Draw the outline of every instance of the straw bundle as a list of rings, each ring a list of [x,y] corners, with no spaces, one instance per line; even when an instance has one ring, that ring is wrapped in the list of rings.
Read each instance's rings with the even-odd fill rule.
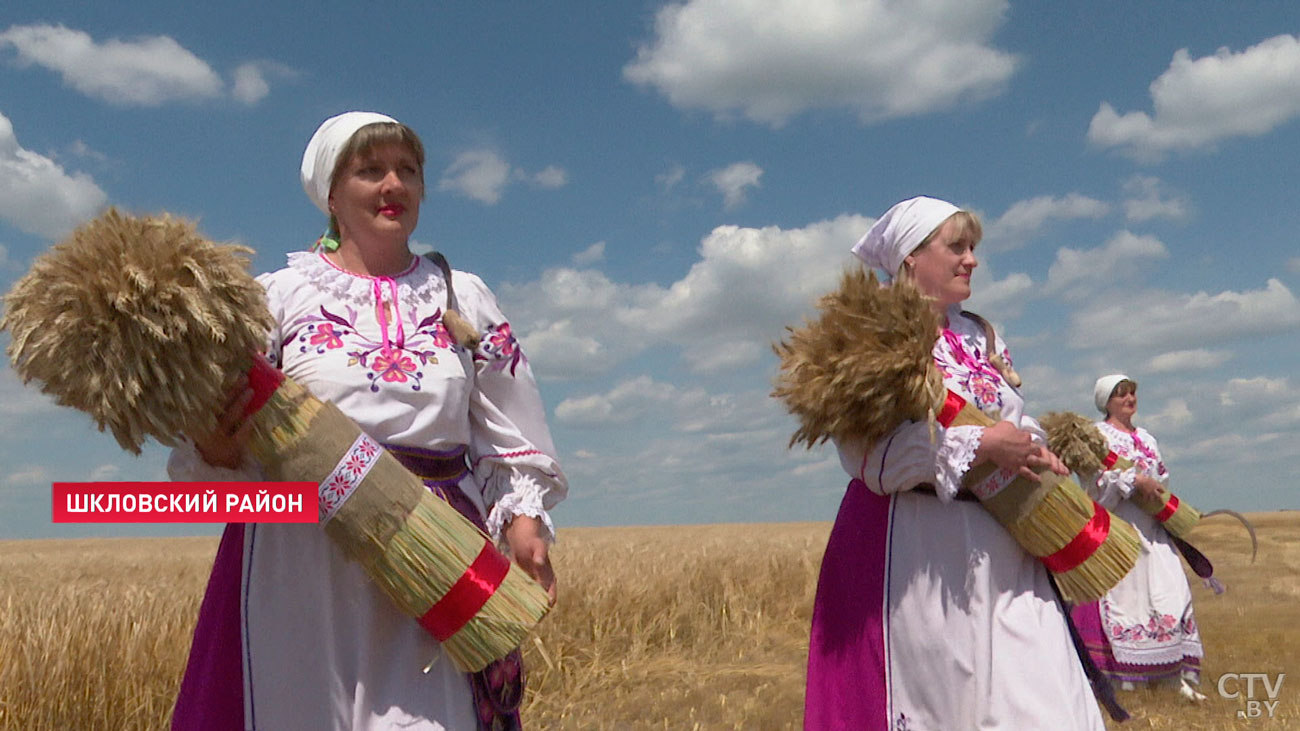
[[[788,338],[773,346],[782,363],[773,395],[781,399],[801,424],[790,441],[811,447],[827,439],[877,442],[905,421],[932,420],[947,426],[969,424],[991,427],[995,422],[946,388],[933,362],[932,352],[940,322],[928,299],[907,281],[883,288],[873,275],[857,269],[844,273],[839,289],[818,300],[819,318],[799,328],[788,328]],[[1027,552],[1039,558],[1053,574],[1065,599],[1077,602],[1100,598],[1134,566],[1140,546],[1135,529],[1092,501],[1076,483],[1044,470],[1038,484],[986,463],[968,472],[963,482]]]
[[[123,448],[137,453],[147,436],[174,445],[179,435],[209,432],[230,384],[245,370],[257,395],[249,409],[254,426],[251,448],[271,479],[317,482],[326,505],[326,480],[342,473],[348,455],[371,444],[354,422],[251,353],[263,346],[270,322],[262,288],[247,272],[247,248],[212,244],[197,234],[193,225],[173,218],[132,218],[110,210],[40,257],[7,296],[0,327],[14,334],[7,353],[23,381],[36,381],[60,403],[90,413],[101,429],[109,428]],[[349,558],[359,561],[395,603],[439,639],[459,668],[475,671],[512,650],[550,609],[546,591],[498,552],[487,537],[449,505],[434,496],[391,455],[374,445],[368,472],[354,474],[348,492],[331,494],[331,513],[321,515],[325,530]],[[92,358],[97,368],[83,367]]]
[[[1081,475],[1096,474],[1109,469],[1126,470],[1135,466],[1131,460],[1118,456],[1110,449],[1105,437],[1089,419],[1073,412],[1053,412],[1044,416],[1041,423],[1048,435],[1049,446],[1071,470]],[[1161,523],[1170,534],[1184,539],[1203,517],[1201,512],[1163,488],[1158,496],[1150,497],[1136,492],[1130,497],[1141,509]]]

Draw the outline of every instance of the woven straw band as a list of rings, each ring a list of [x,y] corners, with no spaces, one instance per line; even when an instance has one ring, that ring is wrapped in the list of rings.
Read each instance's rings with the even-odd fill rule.
[[[381,446],[364,432],[358,435],[353,443],[338,462],[326,479],[319,483],[320,521],[323,525],[330,521],[360,485],[378,460],[381,453]]]
[[[510,568],[510,561],[493,548],[490,542],[485,542],[482,550],[465,572],[448,591],[424,614],[418,619],[419,624],[441,642],[445,642],[457,632],[476,615],[502,584]]]

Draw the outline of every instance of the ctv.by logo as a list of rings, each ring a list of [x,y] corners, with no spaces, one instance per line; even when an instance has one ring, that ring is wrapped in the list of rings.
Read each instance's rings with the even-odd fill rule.
[[[1266,673],[1225,673],[1219,677],[1217,687],[1220,697],[1227,699],[1241,699],[1243,685],[1245,693],[1245,708],[1238,711],[1237,717],[1242,719],[1273,718],[1279,702],[1277,699],[1286,675],[1279,672],[1275,678]],[[1268,700],[1260,700],[1256,693],[1258,680]]]

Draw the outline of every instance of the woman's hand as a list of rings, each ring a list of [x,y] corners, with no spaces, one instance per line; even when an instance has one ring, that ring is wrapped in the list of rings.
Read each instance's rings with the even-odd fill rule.
[[[1059,475],[1063,476],[1068,475],[1070,471],[1060,458],[1045,447],[1040,445],[1038,448],[1038,454],[1030,458],[1029,462],[1029,466],[1034,469],[1040,471],[1044,469],[1049,470]]]
[[[976,450],[974,464],[980,464],[991,461],[1002,469],[1017,470],[1021,476],[1033,482],[1041,482],[1036,470],[1048,468],[1055,470],[1051,465],[1053,459],[1059,466],[1059,460],[1049,452],[1033,442],[1029,432],[1020,429],[1008,421],[1000,421],[996,424],[985,428],[979,445]]]
[[[252,428],[252,421],[246,417],[244,412],[254,395],[246,375],[242,375],[227,394],[226,404],[217,418],[217,425],[213,432],[205,435],[190,435],[201,458],[211,466],[238,469],[242,463],[244,453]]]
[[[1139,474],[1134,481],[1135,488],[1142,496],[1151,499],[1155,499],[1159,498],[1163,488],[1159,481],[1145,474]]]
[[[517,515],[505,526],[504,535],[515,562],[547,591],[553,606],[557,600],[556,578],[549,557],[549,545],[545,537],[546,530],[544,524],[539,518],[523,515]]]

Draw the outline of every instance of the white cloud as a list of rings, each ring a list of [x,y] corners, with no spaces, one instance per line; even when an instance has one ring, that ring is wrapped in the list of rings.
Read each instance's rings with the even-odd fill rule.
[[[1241,292],[1227,291],[1212,295],[1204,292],[1189,295],[1160,292],[1136,294],[1122,301],[1106,300],[1091,308],[1077,312],[1072,318],[1071,343],[1084,347],[1113,347],[1118,345],[1141,349],[1192,349],[1209,344],[1292,331],[1300,328],[1300,303],[1286,286],[1276,279],[1270,279],[1262,290]]]
[[[1300,37],[1280,35],[1236,53],[1225,47],[1210,56],[1193,59],[1187,49],[1177,50],[1168,69],[1149,85],[1154,114],[1138,111],[1119,114],[1110,103],[1102,102],[1088,129],[1088,140],[1099,147],[1118,149],[1137,160],[1156,161],[1169,152],[1204,149],[1225,138],[1263,135],[1300,115]]]
[[[685,176],[685,168],[679,164],[674,164],[669,170],[661,174],[655,176],[655,183],[666,192],[672,190]]]
[[[642,375],[623,381],[606,394],[566,399],[556,406],[555,415],[557,422],[570,426],[601,427],[644,420],[653,412],[685,407],[706,398],[705,392],[701,389],[691,389],[684,391],[670,384],[657,382],[648,376]],[[672,415],[667,413],[658,416]]]
[[[38,391],[38,384],[24,385],[6,361],[0,364],[0,436],[15,434],[30,429],[32,424],[46,420],[61,413],[52,400]]]
[[[1000,280],[991,281],[991,275],[984,275],[981,268],[977,268],[973,277],[972,296],[965,308],[978,312],[997,312],[1007,316],[1017,313],[1026,298],[1034,289],[1032,278],[1023,273],[1013,273]]]
[[[499,202],[503,191],[510,179],[511,166],[494,151],[480,149],[462,152],[444,171],[438,185],[438,191],[453,191],[477,201],[490,205]]]
[[[408,247],[413,254],[420,256],[436,251],[436,247],[432,244],[412,239],[408,243]]]
[[[82,139],[74,140],[69,147],[69,151],[73,156],[91,159],[102,163],[107,161],[107,156],[90,147]]]
[[[604,260],[606,245],[605,241],[599,241],[580,252],[574,254],[571,258],[572,263],[577,266],[588,266]]]
[[[1234,406],[1256,410],[1261,410],[1289,397],[1293,398],[1297,395],[1292,392],[1287,379],[1281,378],[1253,377],[1255,378],[1232,378],[1219,395],[1219,403],[1223,406]]]
[[[759,4],[750,0],[690,0],[661,7],[655,17],[654,38],[638,48],[636,58],[622,69],[625,80],[657,89],[677,108],[706,110],[721,118],[738,114],[750,120],[778,127],[805,110],[843,108],[855,111],[864,122],[948,110],[960,103],[999,95],[1017,66],[1017,58],[988,44],[1004,20],[1009,4],[1003,0],[939,0],[902,6],[882,0],[791,0]]]
[[[1164,431],[1177,432],[1194,423],[1195,418],[1186,400],[1179,398],[1168,400],[1163,409],[1156,413],[1144,415],[1143,420],[1146,426],[1157,433]]]
[[[1159,178],[1137,175],[1129,179],[1124,185],[1124,190],[1130,197],[1125,200],[1124,205],[1127,220],[1131,222],[1143,222],[1157,218],[1161,218],[1178,221],[1186,219],[1191,214],[1191,205],[1185,196],[1168,195],[1162,182]]]
[[[499,292],[533,365],[546,377],[574,377],[598,374],[652,346],[679,345],[686,363],[696,371],[720,371],[756,364],[782,329],[810,313],[816,297],[833,287],[842,267],[851,261],[846,249],[872,222],[858,215],[845,215],[798,229],[718,227],[700,243],[699,258],[683,278],[669,285],[616,283],[598,271],[561,268],[546,271],[534,282],[504,285]]]
[[[232,94],[237,100],[250,105],[259,101],[269,93],[270,87],[265,78],[262,68],[253,62],[239,66],[233,73],[233,79]]]
[[[98,187],[90,176],[84,173],[68,173],[51,159],[22,148],[19,144],[10,120],[0,113],[0,217],[26,232],[53,239],[61,237],[81,222],[95,215],[107,202],[107,195]]]
[[[1109,213],[1110,206],[1103,202],[1074,192],[1063,197],[1041,196],[1017,202],[988,227],[983,246],[990,251],[1007,251],[1019,248],[1036,235],[1052,220],[1069,220],[1083,218],[1099,219]]]
[[[1101,247],[1083,251],[1064,247],[1060,248],[1055,259],[1048,272],[1048,291],[1057,292],[1068,298],[1074,299],[1088,297],[1098,289],[1107,288],[1116,280],[1129,278],[1136,273],[1135,263],[1144,259],[1163,259],[1168,257],[1168,250],[1156,237],[1147,235],[1141,236],[1122,230]]]
[[[26,465],[7,472],[9,473],[4,476],[3,485],[11,487],[47,486],[52,483],[49,471],[45,467],[37,465]]]
[[[1154,373],[1163,373],[1213,369],[1222,365],[1232,358],[1232,353],[1227,351],[1217,351],[1200,348],[1195,349],[1181,350],[1163,353],[1152,358],[1145,364],[1145,370]]]
[[[111,481],[115,480],[121,476],[121,469],[117,464],[106,463],[95,467],[91,472],[88,479],[90,481]]]
[[[532,181],[541,188],[548,189],[556,189],[567,185],[567,173],[564,169],[554,165],[550,165],[532,176]]]
[[[169,101],[215,98],[223,92],[223,83],[218,74],[205,62],[167,36],[149,36],[128,40],[112,39],[98,43],[87,33],[58,25],[12,26],[0,35],[0,47],[11,47],[17,52],[19,62],[25,65],[36,64],[60,73],[65,83],[83,94],[117,105],[156,106]]]
[[[513,167],[497,152],[484,148],[465,151],[458,155],[444,171],[438,183],[437,190],[454,192],[487,205],[494,205],[499,202],[506,189],[512,182],[524,181],[545,189],[555,189],[567,185],[567,174],[562,168],[552,165],[534,174]]]
[[[747,189],[759,187],[763,169],[752,162],[738,162],[723,168],[711,171],[706,178],[724,197],[724,209],[733,210],[745,202]]]

